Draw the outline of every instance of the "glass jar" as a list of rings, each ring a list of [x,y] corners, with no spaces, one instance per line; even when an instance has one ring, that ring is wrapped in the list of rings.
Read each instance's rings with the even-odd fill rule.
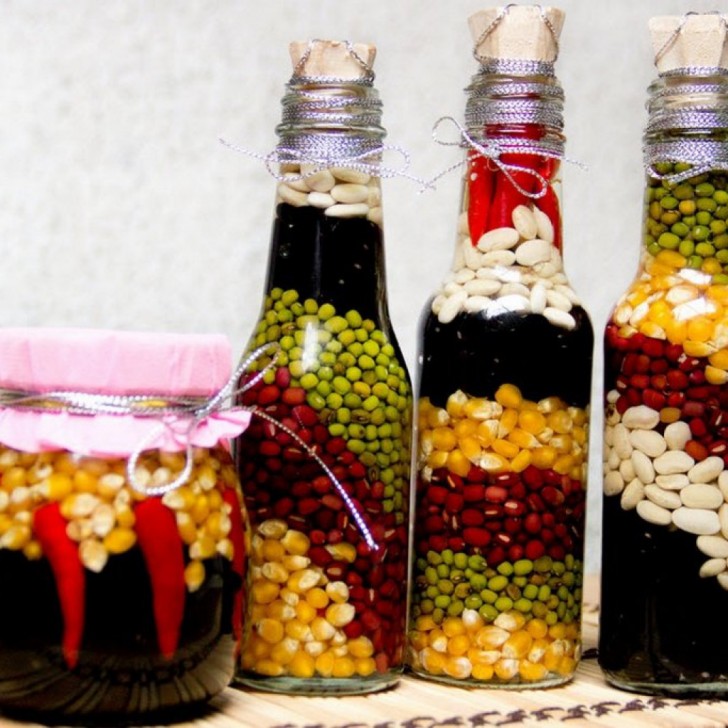
[[[252,525],[252,628],[238,675],[239,683],[270,691],[331,694],[370,692],[392,685],[401,673],[405,630],[411,409],[411,384],[388,314],[380,193],[381,105],[371,79],[369,47],[317,40],[293,55],[296,68],[284,99],[284,123],[278,128],[280,173],[264,305],[250,348],[277,343],[277,358],[260,383],[241,398],[257,412],[247,433],[237,441],[236,454]],[[308,77],[305,60],[320,53],[331,53],[352,66],[353,78]]]
[[[247,532],[238,481],[225,440],[240,433],[250,413],[202,413],[196,410],[230,378],[230,348],[224,337],[145,334],[83,330],[0,330],[0,565],[6,598],[0,599],[0,711],[65,721],[105,720],[113,722],[177,715],[179,710],[201,704],[225,688],[232,677],[241,630]]]
[[[649,119],[643,143],[647,170],[641,255],[637,277],[617,303],[605,328],[605,401],[602,596],[599,660],[610,683],[629,690],[674,695],[728,696],[728,638],[713,619],[728,609],[728,474],[728,428],[724,419],[728,401],[728,132],[728,70],[708,67],[665,71],[649,88]]]
[[[419,676],[460,685],[514,688],[548,686],[570,679],[580,655],[580,620],[590,385],[593,338],[591,325],[564,273],[561,256],[561,220],[556,189],[560,178],[562,92],[550,63],[487,57],[469,87],[464,140],[468,148],[454,264],[435,296],[428,301],[421,318],[416,483],[414,529],[415,568],[412,587],[409,661]],[[506,17],[535,9],[510,8]],[[545,29],[537,9],[536,28]]]

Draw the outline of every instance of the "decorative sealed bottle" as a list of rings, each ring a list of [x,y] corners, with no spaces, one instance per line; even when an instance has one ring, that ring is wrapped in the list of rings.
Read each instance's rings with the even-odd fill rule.
[[[728,695],[728,637],[719,625],[719,616],[728,610],[728,422],[728,284],[728,65],[725,18],[715,14],[654,18],[650,23],[659,76],[649,89],[649,118],[644,138],[646,184],[642,255],[637,278],[617,304],[605,329],[605,416],[602,599],[599,660],[611,684],[630,690],[678,695]]]
[[[275,361],[242,400],[257,411],[247,436],[237,443],[237,459],[253,529],[252,629],[237,678],[243,683],[272,691],[311,693],[360,693],[382,689],[396,682],[402,667],[405,635],[411,409],[411,385],[389,319],[385,278],[380,185],[382,143],[381,104],[372,83],[373,47],[326,40],[291,46],[295,70],[284,98],[277,157],[281,164],[264,308],[250,347],[278,344]]]
[[[436,296],[428,303],[422,316],[421,337],[414,548],[415,557],[409,638],[409,662],[418,675],[446,682],[494,687],[528,687],[558,684],[571,678],[579,657],[587,434],[593,338],[590,322],[565,276],[561,260],[561,222],[556,192],[563,149],[562,116],[563,93],[552,71],[564,15],[558,10],[512,6],[477,13],[470,21],[481,67],[469,87],[466,114],[467,165],[454,266]]]

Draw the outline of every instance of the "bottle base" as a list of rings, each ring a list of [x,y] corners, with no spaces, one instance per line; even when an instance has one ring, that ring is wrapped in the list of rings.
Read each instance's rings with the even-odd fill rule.
[[[412,670],[409,674],[418,679],[463,688],[473,688],[520,691],[555,687],[563,685],[573,680],[573,675],[564,676],[558,675],[552,675],[537,681],[509,681],[462,679],[452,678],[445,675],[435,675],[424,672],[419,672]]]
[[[704,699],[728,699],[728,679],[723,681],[692,683],[667,683],[629,680],[621,676],[604,670],[605,679],[612,686],[623,691],[642,694],[676,698]]]
[[[396,685],[402,675],[398,674],[378,675],[365,678],[326,678],[322,677],[298,678],[288,676],[274,677],[269,677],[254,673],[244,673],[236,675],[231,686],[239,689],[250,688],[259,691],[293,695],[324,696],[335,696],[358,695],[383,691]]]

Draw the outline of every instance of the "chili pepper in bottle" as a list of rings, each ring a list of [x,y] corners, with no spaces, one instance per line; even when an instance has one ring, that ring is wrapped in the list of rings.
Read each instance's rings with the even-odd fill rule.
[[[565,276],[556,240],[560,234],[560,218],[547,216],[539,206],[558,184],[557,161],[563,157],[562,92],[553,70],[563,16],[560,11],[531,6],[510,6],[478,13],[469,20],[481,66],[468,89],[464,138],[470,159],[481,149],[495,178],[485,232],[476,241],[470,220],[474,194],[464,195],[453,268],[426,307],[421,318],[414,521],[414,560],[408,652],[410,666],[419,676],[460,685],[498,687],[538,687],[563,683],[573,675],[580,653],[580,618],[590,389],[593,336],[589,319]]]
[[[682,17],[657,17],[649,22],[659,77],[649,86],[648,118],[642,144],[646,174],[641,254],[637,277],[617,303],[605,327],[605,398],[602,574],[599,661],[610,684],[632,691],[677,696],[728,697],[728,634],[717,625],[728,608],[728,474],[728,429],[724,420],[728,403],[728,231],[728,74],[725,15],[689,13]]]
[[[389,318],[385,277],[380,179],[382,146],[381,103],[373,84],[374,47],[333,40],[291,45],[294,72],[284,96],[277,157],[281,164],[263,311],[249,346],[277,342],[281,348],[273,367],[240,401],[271,419],[254,418],[248,432],[236,442],[236,457],[252,527],[251,635],[243,652],[238,682],[261,689],[295,693],[365,693],[395,684],[402,669],[405,634],[411,407],[411,384]],[[315,451],[328,469],[327,473],[302,445]]]

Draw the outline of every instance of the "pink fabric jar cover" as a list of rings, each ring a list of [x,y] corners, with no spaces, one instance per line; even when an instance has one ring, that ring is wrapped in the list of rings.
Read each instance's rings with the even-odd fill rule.
[[[0,328],[0,388],[34,393],[74,392],[104,395],[143,395],[161,398],[180,396],[211,398],[226,386],[232,375],[230,343],[225,336],[57,328]],[[191,415],[166,414],[159,416],[143,416],[132,414],[77,414],[62,410],[42,412],[20,407],[0,406],[0,442],[11,448],[28,452],[66,450],[88,456],[107,457],[128,457],[141,448],[181,452],[189,445],[208,448],[241,434],[249,424],[251,412],[240,409],[223,409],[211,412],[190,429]]]

